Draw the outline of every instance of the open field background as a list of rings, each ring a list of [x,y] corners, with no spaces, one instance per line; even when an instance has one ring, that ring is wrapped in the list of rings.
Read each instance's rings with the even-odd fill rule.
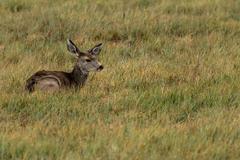
[[[0,160],[13,159],[133,159],[240,159],[240,153],[240,25],[240,0],[234,0],[99,0],[95,1],[79,0],[58,0],[54,1],[46,0],[0,0]],[[100,59],[105,68],[102,72],[90,75],[86,85],[79,91],[68,90],[53,94],[48,94],[37,92],[30,95],[24,91],[25,80],[34,72],[41,69],[70,71],[74,63],[74,58],[69,55],[66,49],[66,40],[69,36],[83,49],[87,49],[99,42],[103,42],[104,46]]]

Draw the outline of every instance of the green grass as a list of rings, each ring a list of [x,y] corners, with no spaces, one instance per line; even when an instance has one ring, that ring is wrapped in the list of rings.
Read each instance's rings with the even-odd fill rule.
[[[240,115],[240,4],[240,0],[140,0],[122,1],[102,0],[92,1],[82,0],[56,1],[40,0],[0,0],[0,134],[0,159],[108,159],[200,159],[240,159],[240,131],[239,127]],[[106,67],[102,72],[91,74],[85,86],[80,91],[66,90],[54,94],[37,92],[29,94],[24,90],[25,80],[36,71],[41,69],[70,71],[75,61],[66,50],[66,41],[69,37],[78,44],[81,49],[88,49],[97,43],[104,42],[104,47],[99,60]]]

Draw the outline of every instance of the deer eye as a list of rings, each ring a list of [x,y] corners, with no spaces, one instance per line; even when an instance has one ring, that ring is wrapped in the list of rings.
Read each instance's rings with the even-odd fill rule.
[[[86,62],[91,62],[91,60],[90,59],[86,59]]]

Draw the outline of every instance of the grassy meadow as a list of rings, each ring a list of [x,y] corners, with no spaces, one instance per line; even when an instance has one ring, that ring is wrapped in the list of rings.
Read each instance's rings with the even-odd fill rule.
[[[101,160],[112,159],[121,159],[178,160],[197,159],[201,160],[210,159],[222,160],[231,159],[240,159],[240,29],[240,0],[98,0],[94,1],[82,0],[0,0],[0,160],[17,159],[22,160],[56,160],[97,159]],[[75,60],[66,50],[66,40],[69,36],[83,50],[87,50],[101,41],[104,45],[100,57],[100,61],[105,67],[103,71],[98,73],[91,73],[85,86],[80,91],[70,90],[64,90],[54,93],[48,93],[36,92],[29,94],[24,90],[25,80],[39,69],[71,71]]]

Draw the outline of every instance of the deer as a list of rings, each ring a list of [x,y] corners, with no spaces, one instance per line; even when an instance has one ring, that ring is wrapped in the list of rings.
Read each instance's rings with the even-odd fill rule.
[[[76,62],[71,72],[57,71],[50,71],[42,70],[38,71],[31,76],[26,81],[25,89],[31,93],[37,89],[43,91],[57,91],[63,88],[73,88],[78,89],[82,87],[85,83],[88,77],[90,71],[99,71],[103,70],[103,66],[98,60],[98,56],[100,53],[102,49],[102,43],[100,43],[96,45],[92,48],[84,52],[80,51],[80,49],[74,44],[72,40],[68,39],[67,40],[67,50],[76,58]]]

